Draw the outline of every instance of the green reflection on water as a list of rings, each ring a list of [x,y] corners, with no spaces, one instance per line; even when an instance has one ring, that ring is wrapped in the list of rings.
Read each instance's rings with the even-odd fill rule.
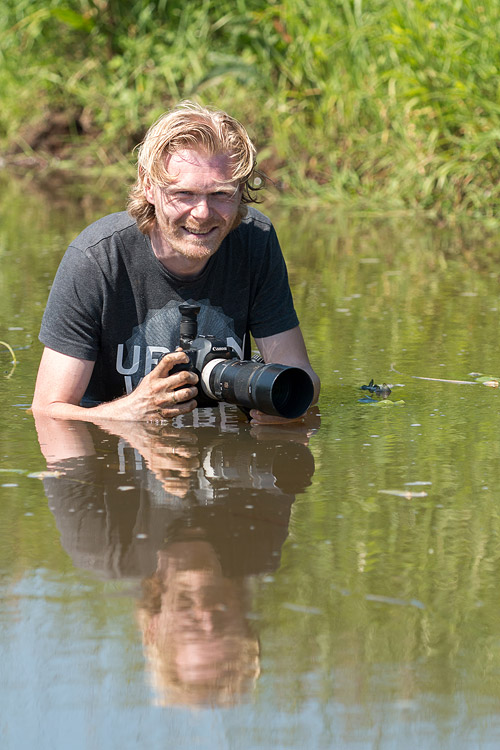
[[[271,208],[286,255],[298,311],[313,364],[322,379],[321,427],[309,444],[317,465],[311,485],[295,501],[280,568],[273,576],[256,577],[252,585],[254,618],[261,642],[263,671],[255,693],[254,721],[261,724],[263,735],[246,727],[247,746],[265,746],[266,727],[279,733],[278,747],[298,747],[301,731],[287,733],[279,722],[288,714],[300,729],[309,726],[311,702],[321,714],[316,746],[330,746],[337,733],[322,713],[329,705],[342,725],[345,746],[382,737],[388,747],[396,747],[400,721],[391,710],[407,711],[404,720],[417,738],[425,723],[440,746],[461,746],[456,727],[476,728],[473,742],[494,739],[494,703],[500,696],[500,607],[497,594],[500,552],[499,489],[499,389],[421,380],[411,377],[469,380],[473,371],[499,376],[497,242],[493,238],[471,232],[466,236],[417,224],[337,220],[329,214],[295,210],[288,214]],[[45,469],[31,417],[27,412],[41,349],[36,337],[50,283],[67,242],[86,224],[103,212],[99,205],[53,200],[9,184],[9,201],[0,201],[0,338],[15,348],[19,363],[11,378],[1,378],[0,468],[30,471]],[[78,584],[89,579],[74,567],[60,543],[41,483],[22,474],[0,473],[1,535],[0,563],[7,587],[41,569],[66,586],[60,595],[70,611]],[[107,585],[92,581],[87,603],[98,630],[123,613],[123,603],[110,611]],[[393,385],[391,399],[405,401],[404,406],[381,410],[359,402],[361,385],[373,379]],[[0,350],[0,372],[10,370],[8,351]],[[42,576],[38,596],[50,598],[50,587]],[[123,636],[123,644],[133,642],[132,630]],[[106,211],[122,208],[107,200]],[[269,700],[275,714],[265,711]]]

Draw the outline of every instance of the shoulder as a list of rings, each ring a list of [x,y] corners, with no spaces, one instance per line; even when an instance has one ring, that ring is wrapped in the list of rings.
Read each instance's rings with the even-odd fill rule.
[[[248,206],[246,215],[242,220],[240,226],[243,230],[254,229],[266,232],[270,232],[273,227],[271,220],[268,217],[253,206]]]
[[[99,219],[88,226],[71,242],[71,246],[83,250],[90,249],[100,245],[108,245],[120,239],[129,242],[132,240],[137,241],[142,241],[143,236],[137,226],[136,222],[127,212],[123,211],[105,216]]]
[[[259,247],[263,251],[269,248],[269,245],[278,245],[277,237],[272,222],[268,217],[253,206],[248,206],[246,215],[234,231],[230,233],[230,239],[248,249],[252,254],[259,251]]]

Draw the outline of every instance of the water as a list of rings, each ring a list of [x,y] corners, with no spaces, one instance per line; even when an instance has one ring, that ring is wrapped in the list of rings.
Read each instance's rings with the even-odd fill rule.
[[[499,389],[419,378],[473,381],[472,373],[500,376],[498,344],[498,242],[476,229],[465,232],[431,229],[422,222],[335,219],[334,212],[270,208],[285,249],[298,310],[313,363],[323,382],[322,400],[305,424],[281,429],[248,427],[234,407],[199,412],[184,424],[119,428],[34,421],[28,410],[41,349],[36,336],[50,283],[67,241],[98,214],[120,207],[120,197],[67,202],[14,183],[2,186],[0,238],[0,339],[14,347],[18,364],[13,368],[8,350],[0,344],[0,426],[1,700],[1,748],[135,748],[140,746],[198,748],[482,748],[497,747],[500,730],[500,608],[497,591],[500,570]],[[391,384],[390,404],[360,403],[370,379]]]

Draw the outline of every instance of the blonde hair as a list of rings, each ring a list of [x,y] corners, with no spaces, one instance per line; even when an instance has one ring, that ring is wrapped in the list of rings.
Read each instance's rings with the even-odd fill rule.
[[[141,232],[148,235],[156,222],[155,206],[147,200],[144,190],[144,182],[147,176],[154,185],[167,186],[171,181],[166,169],[166,156],[182,149],[193,149],[202,150],[210,155],[222,153],[230,155],[232,162],[232,180],[237,181],[243,187],[241,205],[258,201],[253,192],[261,188],[251,184],[256,171],[256,150],[245,129],[238,121],[222,111],[205,107],[189,101],[183,101],[175,108],[161,116],[148,130],[143,141],[138,147],[138,173],[137,180],[130,192],[127,210],[136,221]],[[245,216],[246,208],[242,205],[241,216]]]
[[[210,568],[184,571],[178,561],[170,560],[168,564],[169,574],[168,582],[157,572],[143,582],[144,596],[137,609],[137,621],[142,632],[144,653],[150,680],[155,696],[154,701],[156,705],[213,706],[234,706],[252,694],[260,673],[260,641],[251,631],[245,616],[247,591],[245,580],[224,578],[221,572]],[[191,645],[201,638],[194,625],[192,631],[177,627],[178,615],[182,608],[182,593],[191,590],[186,575],[197,573],[199,590],[207,590],[212,597],[214,589],[218,598],[225,606],[225,622],[205,647],[207,672],[200,670],[195,679],[180,665],[179,658],[187,632]],[[161,614],[167,615],[160,626],[154,626]]]

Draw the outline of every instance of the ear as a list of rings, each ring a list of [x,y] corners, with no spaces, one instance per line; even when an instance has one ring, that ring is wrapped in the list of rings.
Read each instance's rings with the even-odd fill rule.
[[[155,206],[156,200],[156,189],[151,180],[149,175],[145,173],[143,181],[143,186],[144,194],[148,202]]]

